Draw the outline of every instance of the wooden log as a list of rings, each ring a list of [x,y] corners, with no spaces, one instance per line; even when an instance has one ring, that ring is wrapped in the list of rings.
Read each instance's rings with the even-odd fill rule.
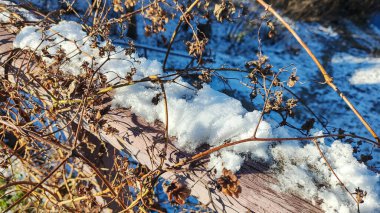
[[[192,172],[187,177],[184,172],[176,174],[186,176],[186,180],[189,186],[192,186],[192,195],[196,196],[198,200],[219,212],[304,212],[321,212],[320,208],[301,198],[291,194],[279,192],[273,189],[273,186],[278,186],[278,182],[268,166],[260,163],[251,161],[245,163],[237,174],[239,178],[242,188],[242,192],[238,199],[227,196],[217,190],[209,190],[209,188],[214,188],[211,183],[215,180],[210,173],[201,171]],[[106,117],[107,122],[119,131],[118,136],[104,135],[107,141],[120,150],[124,150],[132,155],[141,163],[145,164],[153,170],[159,163],[159,158],[158,156],[164,145],[162,138],[164,134],[164,129],[160,121],[153,124],[147,123],[141,118],[132,113],[127,109],[113,109]],[[175,147],[175,140],[171,140],[168,149],[168,156],[165,163],[172,165],[183,158],[190,155],[179,150]],[[174,174],[169,172],[164,174],[163,178],[168,178]],[[214,206],[210,202],[210,194],[211,195]]]
[[[278,192],[272,188],[279,185],[278,180],[268,166],[258,162],[249,161],[244,163],[241,169],[237,174],[239,178],[242,188],[242,192],[238,198],[229,197],[218,191],[213,184],[216,178],[203,166],[198,167],[201,171],[181,172],[167,172],[161,177],[169,179],[174,175],[180,175],[185,177],[186,181],[192,190],[192,195],[198,198],[199,201],[218,212],[323,212],[318,206],[314,206],[312,203],[289,193]],[[141,164],[145,164],[151,169],[156,168],[160,161],[159,155],[164,146],[163,138],[164,134],[164,129],[162,123],[158,122],[151,124],[146,122],[141,118],[137,116],[127,109],[113,109],[104,116],[106,122],[118,130],[118,134],[107,134],[103,131],[101,134],[107,142],[117,149],[128,153],[135,157]],[[165,164],[172,165],[182,159],[190,156],[190,153],[183,152],[175,147],[175,139],[172,139],[169,144]],[[12,49],[12,42],[15,36],[7,32],[4,28],[0,28],[0,54],[8,51]],[[0,60],[3,70],[6,70],[9,64],[4,63],[10,55],[8,54],[2,54]],[[13,67],[22,67],[19,63]]]

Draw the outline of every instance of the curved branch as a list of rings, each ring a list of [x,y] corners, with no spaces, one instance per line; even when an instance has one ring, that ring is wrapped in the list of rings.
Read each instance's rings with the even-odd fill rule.
[[[364,137],[354,135],[350,134],[327,134],[329,135],[312,136],[308,137],[304,137],[298,138],[299,137],[289,138],[259,138],[253,137],[240,140],[233,142],[227,143],[217,146],[205,151],[195,155],[188,159],[183,161],[181,161],[173,166],[168,168],[169,169],[174,169],[179,168],[186,164],[199,160],[213,153],[225,148],[245,143],[250,142],[273,142],[290,141],[313,140],[322,138],[335,137],[350,137],[364,140],[375,145],[377,143],[373,141]]]

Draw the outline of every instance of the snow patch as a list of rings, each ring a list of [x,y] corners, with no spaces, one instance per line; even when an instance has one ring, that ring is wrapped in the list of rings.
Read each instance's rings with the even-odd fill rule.
[[[328,168],[325,162],[314,144],[308,144],[302,147],[298,144],[290,143],[284,143],[271,149],[274,160],[278,163],[273,167],[279,171],[280,190],[298,194],[316,203],[321,203],[321,208],[327,212],[348,212],[355,209],[356,205],[348,194],[340,185],[340,183]],[[326,158],[338,176],[348,189],[354,189],[359,187],[368,193],[364,203],[360,205],[361,212],[375,212],[380,210],[379,195],[379,175],[369,170],[363,163],[359,163],[352,155],[352,147],[339,141],[334,141],[331,146],[327,146],[323,140],[319,140],[319,145]],[[321,133],[315,134],[320,135]]]
[[[346,54],[338,54],[333,57],[332,62],[332,63],[337,64],[361,64],[361,67],[354,70],[353,76],[349,78],[349,82],[353,85],[372,84],[379,84],[380,82],[380,58],[364,57],[358,57]]]
[[[367,69],[363,69],[357,70],[351,78],[350,81],[351,84],[379,84],[380,82],[380,59],[379,62],[379,66]]]

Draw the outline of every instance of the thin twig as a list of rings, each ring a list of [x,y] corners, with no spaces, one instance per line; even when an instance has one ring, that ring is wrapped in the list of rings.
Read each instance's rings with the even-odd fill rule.
[[[321,149],[319,145],[317,140],[315,139],[312,140],[313,142],[316,146],[319,152],[319,153],[327,165],[329,169],[333,174],[339,182],[340,184],[345,190],[352,198],[358,205],[358,201],[356,199],[348,189],[335,172],[331,165],[328,161]]]
[[[170,53],[172,45],[176,36],[177,36],[179,29],[183,22],[186,15],[198,4],[200,0],[195,0],[188,8],[183,14],[180,18],[180,19],[173,33],[169,43],[168,46],[167,50],[163,63],[163,69],[165,72],[165,69],[168,57]]]

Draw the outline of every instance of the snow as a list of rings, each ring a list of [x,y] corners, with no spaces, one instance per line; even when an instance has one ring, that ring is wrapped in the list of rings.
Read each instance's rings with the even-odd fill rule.
[[[292,192],[315,202],[322,202],[322,208],[328,212],[345,212],[354,211],[356,207],[348,195],[342,189],[321,158],[316,147],[312,144],[291,141],[275,145],[271,143],[258,142],[246,143],[226,149],[212,155],[210,161],[210,168],[215,168],[219,175],[223,167],[238,171],[246,156],[271,162],[281,184],[280,190]],[[199,91],[194,91],[180,85],[189,85],[179,77],[177,83],[166,83],[165,88],[168,99],[169,121],[169,134],[177,138],[176,147],[189,152],[194,152],[196,148],[204,144],[215,146],[223,143],[227,140],[238,140],[252,136],[259,119],[260,111],[249,112],[242,106],[241,102],[222,93],[205,84]],[[99,67],[106,59],[100,56],[98,48],[90,48],[91,39],[81,30],[81,26],[74,22],[62,21],[58,24],[53,26],[46,32],[37,27],[25,27],[14,40],[14,47],[35,50],[39,55],[46,46],[50,54],[55,54],[60,47],[68,55],[75,56],[61,68],[69,74],[78,75],[81,71],[80,67],[84,60]],[[335,141],[330,145],[321,140],[321,148],[338,175],[352,192],[358,187],[368,192],[365,202],[361,205],[362,212],[375,212],[380,210],[379,187],[379,175],[372,172],[354,158],[352,147],[339,141]],[[162,98],[156,106],[152,102],[152,98],[161,92],[159,83],[145,82],[117,89],[113,101],[114,106],[130,107],[133,112],[151,122],[158,120],[165,122],[164,102]],[[152,75],[163,75],[160,62],[139,57],[135,54],[130,56],[124,55],[121,47],[117,47],[110,59],[99,70],[115,83],[119,80],[117,76],[125,76],[132,68],[136,68],[137,73],[132,77],[136,80]],[[286,137],[294,133],[282,128],[274,129],[270,122],[265,120],[260,123],[257,138],[276,137]],[[51,37],[51,41],[41,43],[41,38]],[[48,64],[53,62],[48,57],[42,57]]]
[[[171,83],[164,86],[167,94],[169,115],[169,134],[177,137],[177,146],[187,151],[191,152],[204,143],[212,145],[217,145],[228,139],[239,139],[248,136],[252,136],[259,116],[259,111],[248,112],[244,109],[239,101],[212,89],[206,85],[195,94],[193,91],[179,85]],[[122,88],[115,95],[115,103],[125,107],[131,107],[132,111],[151,122],[157,119],[164,121],[165,119],[164,102],[162,100],[157,106],[151,105],[151,99],[161,90],[157,87],[152,89],[153,84],[148,86],[140,84]],[[260,126],[257,137],[268,137],[270,134],[270,129],[264,121]],[[247,145],[242,145],[243,147],[237,146],[236,150],[247,150]],[[251,145],[251,150],[257,149],[259,145]],[[184,81],[179,83],[187,85]]]
[[[314,144],[308,144],[302,147],[293,143],[285,143],[275,147],[271,150],[274,160],[282,163],[274,166],[274,167],[279,170],[280,190],[294,192],[316,203],[321,199],[323,200],[321,206],[327,212],[334,212],[336,209],[339,212],[350,212],[349,210],[355,209],[355,204],[344,189],[340,185],[339,181],[336,178],[329,170]],[[330,164],[338,176],[348,189],[354,189],[358,187],[369,193],[365,199],[365,203],[360,206],[361,212],[373,212],[380,209],[379,196],[379,175],[367,169],[365,165],[358,162],[352,155],[352,147],[339,141],[334,141],[331,146],[327,146],[323,140],[319,140],[321,149]],[[320,131],[314,135],[321,135]]]
[[[10,21],[9,16],[10,18],[10,14],[7,12],[2,11],[0,14],[0,23],[10,22],[8,21]]]
[[[380,82],[380,58],[368,57],[362,57],[350,55],[349,54],[339,53],[341,54],[336,54],[332,60],[332,63],[337,64],[350,64],[352,65],[357,64],[361,64],[360,68],[355,69],[353,75],[349,78],[349,82],[353,85],[370,84],[379,84]]]
[[[215,154],[211,154],[210,159],[209,168],[215,168],[217,172],[216,176],[218,176],[222,175],[222,172],[223,168],[230,170],[235,173],[235,172],[239,171],[240,168],[244,161],[244,159],[239,155],[234,152],[225,150],[223,150],[219,152],[221,153]]]
[[[39,28],[34,26],[30,26],[23,28],[23,29],[18,35],[15,39],[14,44],[14,48],[21,48],[23,49],[28,48],[32,50],[36,50],[40,45],[42,40],[42,34],[43,33],[39,32]]]
[[[356,71],[350,80],[350,83],[353,84],[379,84],[380,82],[380,66],[378,66],[373,68],[367,69],[360,69]]]
[[[23,180],[23,174],[25,174],[25,172],[24,172],[26,169],[22,163],[17,157],[13,156],[4,156],[4,157],[0,162],[2,163],[5,161],[2,161],[9,158],[9,161],[12,162],[12,166],[5,168],[2,167],[0,170],[2,172],[0,172],[3,176],[5,178],[10,178],[14,177],[17,180]]]
[[[25,20],[30,21],[36,21],[38,20],[35,16],[25,9],[17,6],[18,5],[14,3],[9,1],[4,0],[0,0],[0,6],[5,6],[5,9],[7,10],[4,11],[0,9],[0,23],[9,23],[10,21],[10,17],[12,17],[11,12],[14,12],[22,16]]]

